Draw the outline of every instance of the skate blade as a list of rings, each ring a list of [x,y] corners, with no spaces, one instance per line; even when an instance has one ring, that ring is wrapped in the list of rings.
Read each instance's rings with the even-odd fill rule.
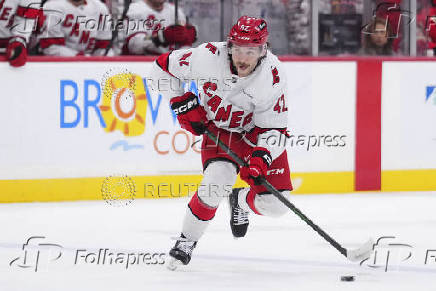
[[[166,266],[168,270],[174,271],[180,266],[184,264],[180,261],[174,258],[171,258],[168,262]]]

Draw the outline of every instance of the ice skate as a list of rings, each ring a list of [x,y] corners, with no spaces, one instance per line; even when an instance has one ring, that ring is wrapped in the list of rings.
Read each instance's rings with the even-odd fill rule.
[[[238,193],[244,188],[235,188],[229,196],[230,214],[230,224],[233,236],[236,238],[244,237],[247,231],[249,223],[248,216],[249,212],[246,211],[239,207],[238,202]]]
[[[197,243],[196,241],[192,241],[188,239],[182,234],[181,233],[181,237],[177,238],[177,241],[174,247],[170,250],[169,255],[170,259],[167,265],[167,268],[172,271],[176,270],[178,266],[182,265],[186,265],[190,262],[193,249],[195,248]]]

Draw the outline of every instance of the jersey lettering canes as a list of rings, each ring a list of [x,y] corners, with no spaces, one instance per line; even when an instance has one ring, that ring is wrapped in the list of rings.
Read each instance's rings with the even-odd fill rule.
[[[45,3],[43,7],[44,23],[39,39],[41,49],[44,55],[61,56],[92,55],[104,55],[107,47],[109,46],[112,35],[111,32],[111,17],[107,8],[100,0],[87,0],[82,4],[77,6],[68,0],[50,0]]]

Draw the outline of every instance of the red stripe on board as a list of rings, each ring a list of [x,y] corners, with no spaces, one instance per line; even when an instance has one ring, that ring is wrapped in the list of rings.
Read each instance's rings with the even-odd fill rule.
[[[381,190],[381,97],[382,75],[382,60],[362,60],[357,62],[357,84],[356,107],[356,145],[355,168],[355,191],[361,191]]]
[[[157,56],[77,56],[71,57],[49,56],[28,56],[27,62],[45,62],[43,63],[52,62],[152,62],[156,60]],[[4,62],[8,61],[6,57],[0,55],[0,62],[4,61]]]
[[[67,57],[45,56],[28,56],[27,62],[152,62],[156,60],[158,56],[152,56],[123,55],[119,56],[83,56]],[[289,56],[283,55],[285,56],[279,56],[279,59],[284,62],[337,62],[348,61],[352,62],[357,61],[381,61],[404,62],[415,62],[419,61],[432,62],[436,62],[436,58],[428,57],[361,57],[357,56],[343,57],[313,57],[309,56],[303,57]],[[0,62],[8,62],[7,58],[1,55],[0,56]]]

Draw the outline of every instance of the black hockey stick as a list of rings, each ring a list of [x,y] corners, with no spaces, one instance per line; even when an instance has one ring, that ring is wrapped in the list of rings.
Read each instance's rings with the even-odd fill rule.
[[[174,4],[175,8],[175,23],[176,25],[179,24],[178,13],[178,6],[179,8],[178,2],[179,4],[178,0],[175,0]]]
[[[372,239],[368,240],[367,242],[357,249],[352,250],[348,250],[342,246],[309,218],[303,213],[292,203],[287,199],[283,197],[281,193],[265,179],[266,178],[262,176],[258,178],[261,185],[262,185],[270,192],[305,222],[336,249],[343,255],[352,261],[361,261],[365,259],[369,258],[373,250],[373,245],[374,243]],[[249,165],[237,155],[224,143],[215,135],[206,128],[205,134],[216,144],[224,151],[235,161],[241,166],[245,167]]]
[[[179,25],[179,16],[178,12],[179,8],[179,1],[177,0],[174,1],[175,15],[175,25]],[[175,44],[175,48],[176,50],[180,48],[180,45],[179,44]]]
[[[108,53],[111,48],[113,48],[114,44],[114,43],[118,38],[118,33],[119,33],[118,29],[118,25],[115,25],[113,29],[111,38],[110,43],[106,48],[104,55],[107,56]],[[126,19],[127,13],[129,9],[130,5],[132,1],[130,0],[123,0],[124,3],[123,10],[122,14],[120,19],[116,19],[117,23],[119,22],[117,21],[123,21]],[[128,23],[127,26],[129,25]]]

